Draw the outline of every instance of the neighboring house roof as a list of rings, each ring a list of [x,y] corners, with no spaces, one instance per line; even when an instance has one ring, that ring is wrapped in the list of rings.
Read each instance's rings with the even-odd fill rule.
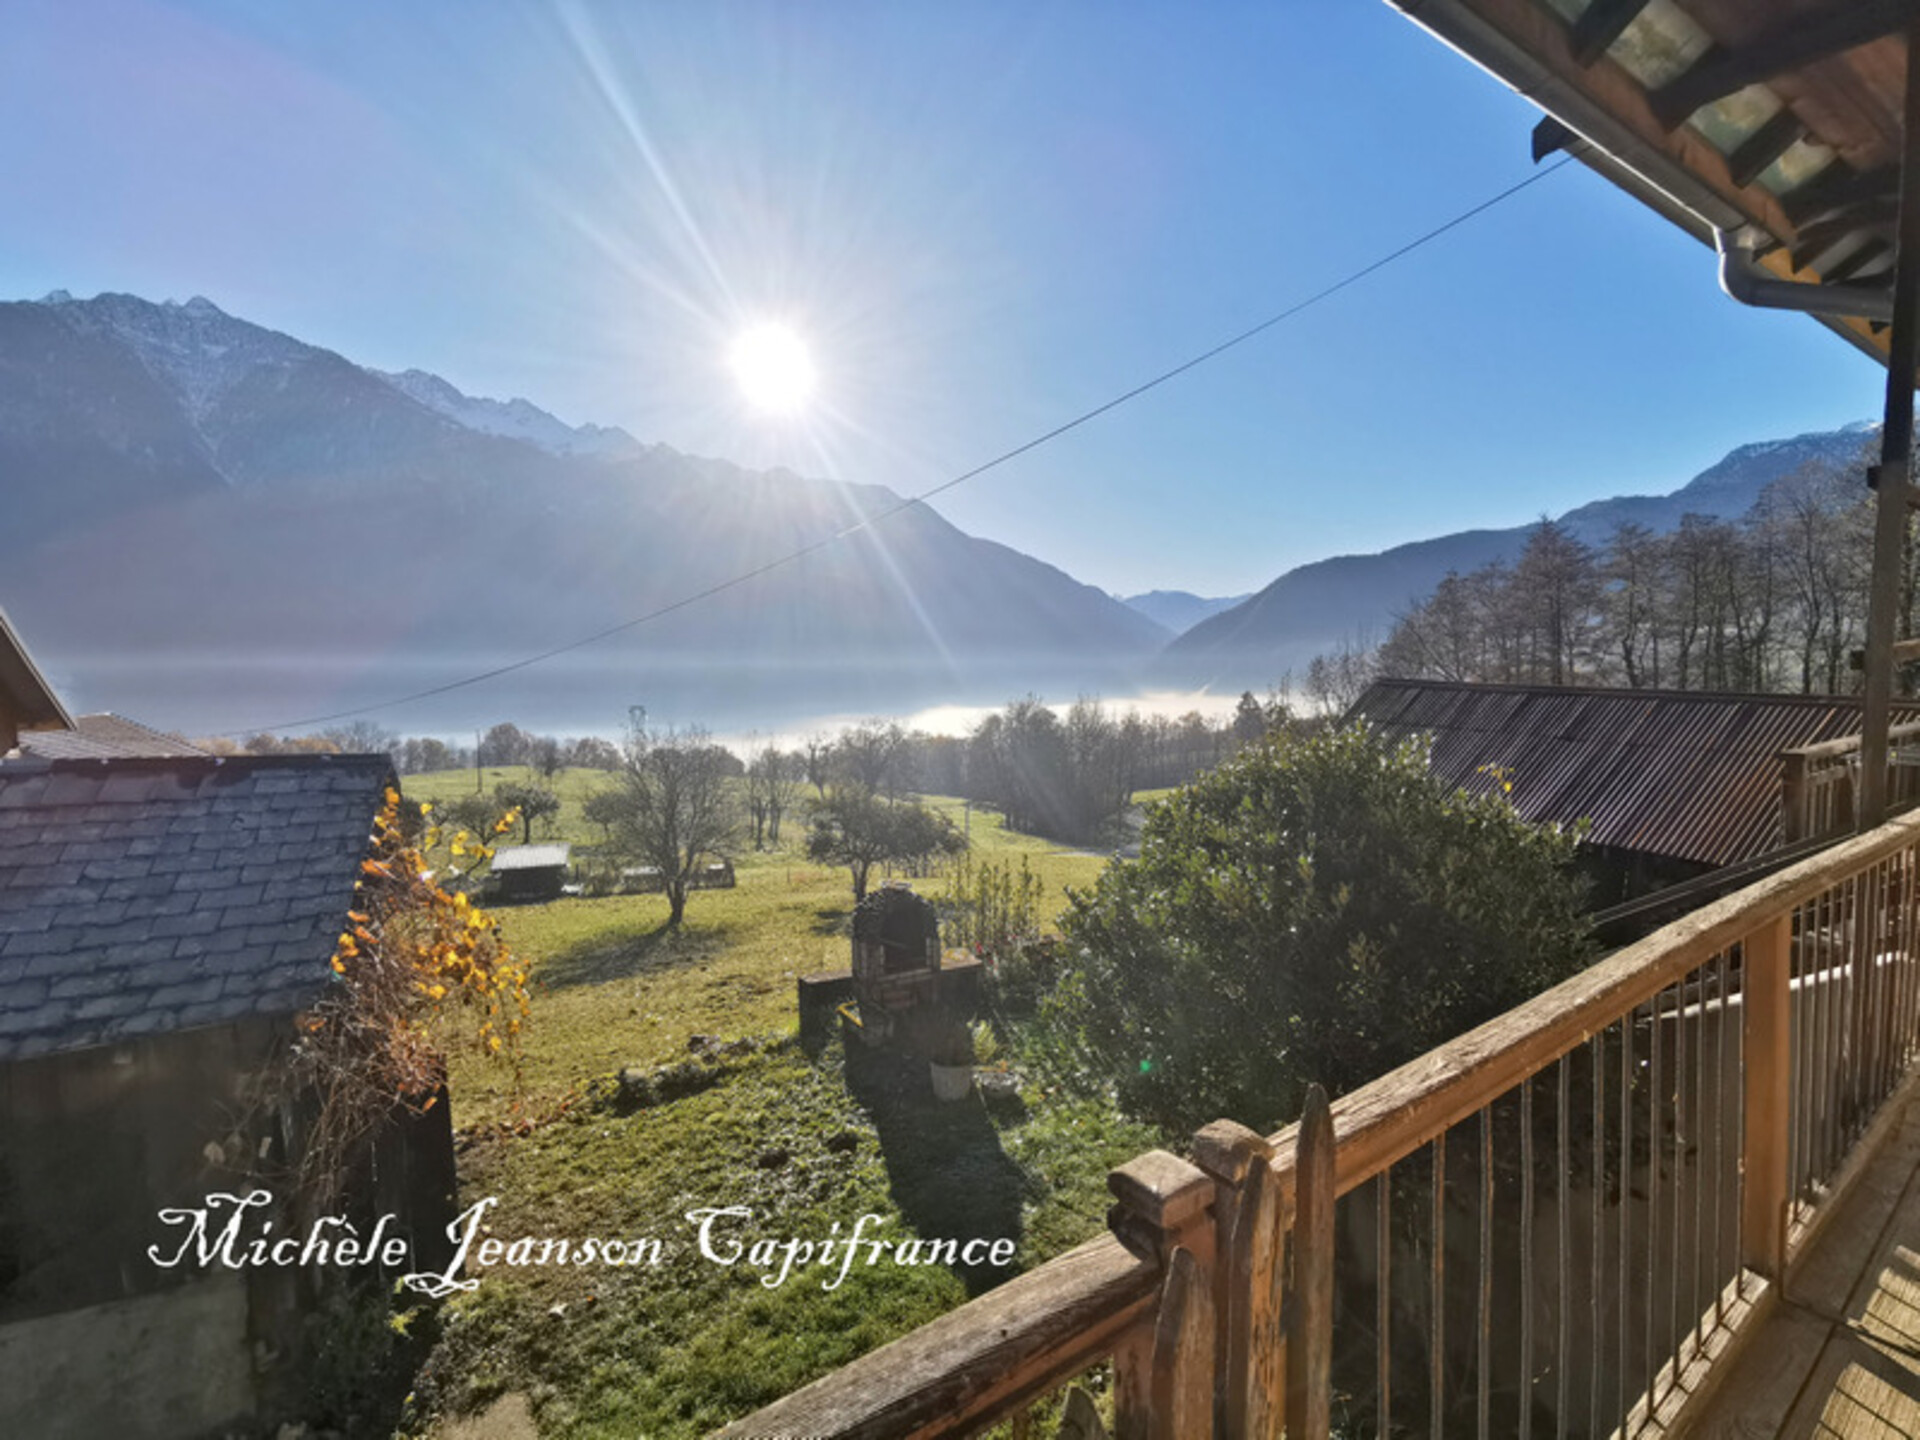
[[[71,730],[53,730],[22,735],[18,747],[20,754],[48,759],[91,759],[142,756],[184,756],[208,754],[200,747],[115,714],[103,713],[76,716]]]
[[[1350,713],[1395,736],[1431,734],[1430,768],[1448,783],[1479,791],[1510,780],[1510,798],[1522,816],[1537,823],[1591,821],[1588,843],[1717,867],[1762,855],[1780,844],[1780,751],[1860,732],[1858,698],[1599,689],[1384,679],[1370,686]],[[1895,705],[1893,723],[1920,719],[1920,703]]]
[[[490,864],[491,873],[498,874],[505,872],[556,867],[563,867],[569,863],[570,845],[563,843],[532,845],[496,849]]]
[[[312,1001],[331,979],[331,957],[391,771],[385,757],[297,756],[0,761],[0,1061],[112,1042],[122,1038],[223,1023],[251,1014],[291,1014]]]
[[[4,610],[0,608],[0,738],[0,754],[12,743],[10,732],[72,727],[72,720],[39,671],[8,619]]]

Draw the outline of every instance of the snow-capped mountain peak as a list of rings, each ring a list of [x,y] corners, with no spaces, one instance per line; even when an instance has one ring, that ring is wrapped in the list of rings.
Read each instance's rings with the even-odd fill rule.
[[[469,396],[439,376],[416,368],[396,373],[370,371],[413,400],[473,431],[524,441],[555,455],[633,456],[646,448],[623,429],[589,424],[573,427],[521,397],[507,401]]]

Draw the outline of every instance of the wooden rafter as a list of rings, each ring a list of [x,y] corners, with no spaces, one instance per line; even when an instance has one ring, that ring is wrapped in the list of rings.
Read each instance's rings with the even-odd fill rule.
[[[1898,167],[1886,166],[1865,172],[1855,171],[1843,164],[1835,163],[1813,179],[1781,197],[1781,206],[1792,223],[1797,226],[1844,210],[1862,202],[1895,195],[1898,183]]]
[[[1652,108],[1666,130],[1675,130],[1701,107],[1753,85],[1826,58],[1849,51],[1903,29],[1920,9],[1913,0],[1841,0],[1823,13],[1799,16],[1734,49],[1714,48],[1676,79],[1650,95]]]
[[[1569,40],[1570,51],[1575,62],[1583,67],[1591,64],[1600,57],[1638,16],[1651,0],[1595,0],[1570,26]]]
[[[1833,283],[1840,283],[1850,279],[1873,262],[1887,255],[1892,249],[1890,241],[1878,236],[1870,236],[1864,242],[1827,268],[1823,278]]]
[[[1784,108],[1745,141],[1728,157],[1729,170],[1734,183],[1743,187],[1750,185],[1770,166],[1807,133],[1806,128],[1788,108]]]

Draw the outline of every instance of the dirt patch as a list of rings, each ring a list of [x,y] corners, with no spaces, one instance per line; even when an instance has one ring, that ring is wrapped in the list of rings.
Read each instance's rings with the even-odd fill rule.
[[[518,1392],[511,1392],[500,1397],[484,1411],[473,1416],[444,1419],[431,1432],[432,1440],[537,1440],[537,1433],[527,1396]]]

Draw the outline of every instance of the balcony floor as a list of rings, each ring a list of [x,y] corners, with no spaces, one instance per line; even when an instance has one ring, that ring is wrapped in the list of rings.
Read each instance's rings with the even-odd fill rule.
[[[1694,1433],[1722,1440],[1753,1437],[1920,1437],[1920,1103],[1910,1098],[1886,1140],[1790,1279],[1785,1297],[1728,1373]]]

